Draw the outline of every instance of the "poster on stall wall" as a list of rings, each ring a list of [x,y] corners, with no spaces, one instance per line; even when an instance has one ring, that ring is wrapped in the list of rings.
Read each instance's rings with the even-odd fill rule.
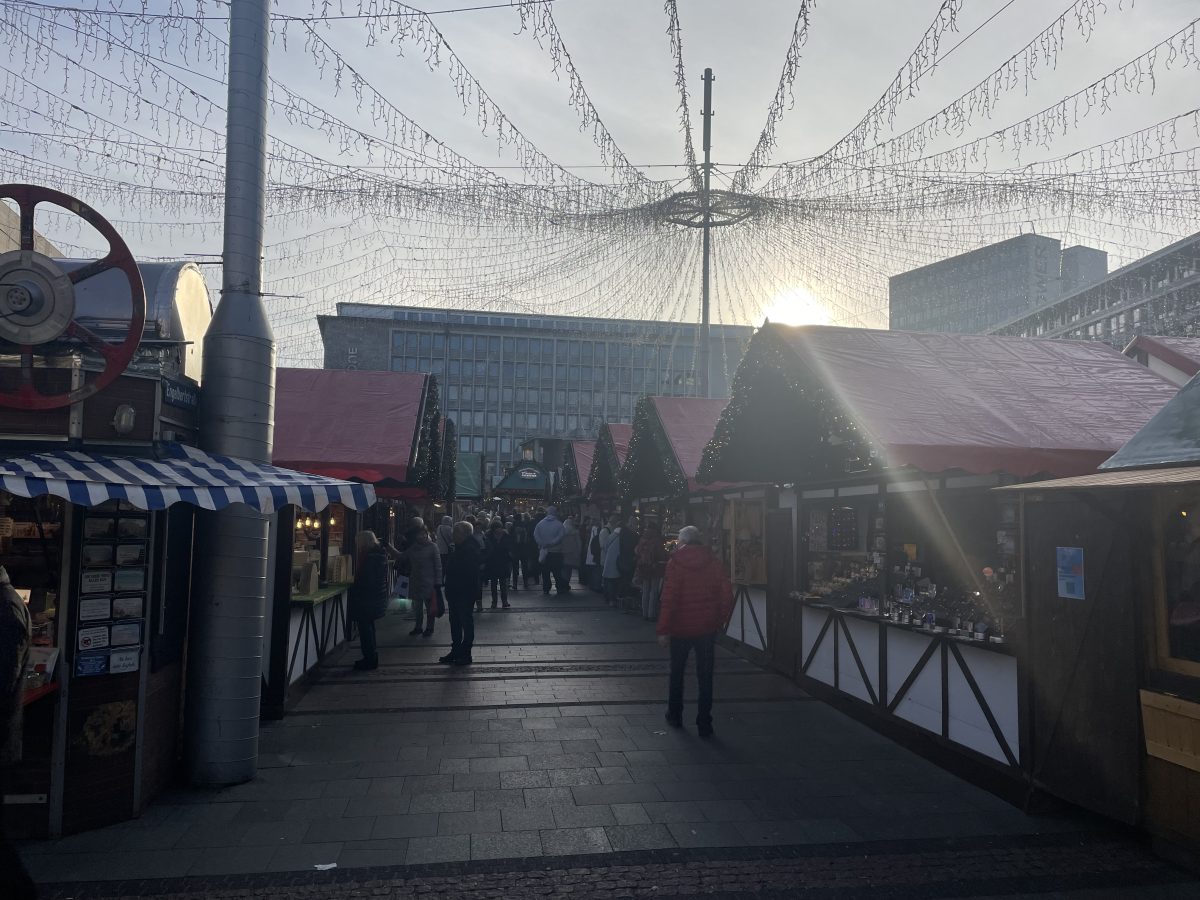
[[[85,677],[108,674],[109,655],[105,653],[90,653],[77,656],[75,662],[74,673],[76,677]]]
[[[143,617],[143,607],[144,603],[142,595],[131,597],[116,597],[112,603],[112,619],[139,619]]]
[[[106,570],[82,571],[80,578],[80,594],[112,593],[113,575],[112,570]]]
[[[140,667],[140,648],[124,650],[113,650],[109,656],[109,666],[108,670],[110,674],[118,674],[138,671]]]
[[[91,621],[106,621],[112,617],[111,611],[112,601],[110,597],[102,596],[100,597],[82,597],[79,602],[79,618],[80,622]]]
[[[127,646],[140,644],[141,638],[141,622],[115,624],[111,628],[110,642],[112,646]]]
[[[77,646],[79,650],[84,651],[109,647],[109,629],[106,625],[93,627],[80,628],[77,635]]]
[[[1084,583],[1084,552],[1082,548],[1070,547],[1056,547],[1056,559],[1058,594],[1060,598],[1081,600],[1085,599]]]

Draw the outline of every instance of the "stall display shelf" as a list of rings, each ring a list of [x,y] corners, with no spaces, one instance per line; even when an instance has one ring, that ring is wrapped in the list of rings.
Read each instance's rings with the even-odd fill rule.
[[[290,603],[302,605],[317,605],[329,601],[348,589],[350,585],[346,583],[333,583],[321,588],[314,592],[306,594],[293,594]]]
[[[878,612],[837,606],[817,597],[804,597],[801,603],[808,608],[831,611],[846,616],[877,622],[882,625],[914,633],[947,639],[1010,655],[1015,654],[1005,639],[998,640],[991,637],[979,638],[939,626],[932,628],[925,625],[899,622],[882,615]]]

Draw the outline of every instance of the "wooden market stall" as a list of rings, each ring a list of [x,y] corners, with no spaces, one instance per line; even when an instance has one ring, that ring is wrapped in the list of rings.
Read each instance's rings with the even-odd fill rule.
[[[1192,380],[1095,474],[1024,485],[1004,493],[1019,497],[1024,532],[1025,586],[1030,614],[1031,777],[1038,788],[1131,824],[1141,825],[1164,844],[1183,849],[1195,866],[1200,855],[1200,381]]]
[[[1029,618],[1021,586],[1020,517],[1016,498],[991,491],[994,486],[1041,477],[1092,472],[1175,393],[1166,381],[1100,343],[767,325],[755,335],[739,370],[736,389],[705,454],[701,478],[763,478],[785,486],[779,513],[768,513],[768,644],[772,661],[811,690],[947,764],[963,765],[1010,787],[1024,783],[1031,761],[1028,743]]]
[[[1124,348],[1123,353],[1139,362],[1174,384],[1181,387],[1200,371],[1200,337],[1187,337],[1138,335]]]
[[[587,487],[592,468],[596,447],[596,441],[573,440],[565,443],[563,459],[552,493],[551,499],[560,510],[560,515],[574,515],[580,523],[585,516],[598,515],[598,510],[586,501]]]
[[[492,489],[493,496],[500,498],[508,504],[511,509],[517,512],[532,512],[546,505],[549,501],[551,481],[550,476],[546,469],[535,460],[530,459],[522,461],[511,467]]]
[[[428,374],[280,368],[276,376],[276,413],[273,461],[301,471],[372,485],[378,502],[359,514],[334,504],[317,513],[302,499],[281,513],[275,525],[273,598],[264,663],[263,715],[282,716],[289,690],[350,635],[352,628],[347,609],[349,583],[353,581],[355,540],[359,529],[372,529],[382,541],[397,543],[410,516],[436,514],[433,504],[443,502],[441,426],[436,380]]]

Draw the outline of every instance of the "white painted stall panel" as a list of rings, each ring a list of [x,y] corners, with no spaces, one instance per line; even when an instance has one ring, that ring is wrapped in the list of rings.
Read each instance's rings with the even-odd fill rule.
[[[926,663],[920,674],[895,709],[896,715],[937,734],[941,734],[941,678],[939,654],[936,650]],[[932,637],[892,627],[888,633],[887,676],[891,698],[895,696],[933,639]]]
[[[1018,754],[1018,694],[1016,661],[1014,657],[968,646],[958,647],[1012,752]],[[956,660],[951,655],[949,669],[949,738],[1001,762],[1008,761]]]
[[[835,640],[832,622],[816,650],[806,674],[817,681],[835,687],[834,654]],[[812,644],[820,634],[822,627],[829,616],[828,611],[814,611],[813,619],[805,619],[805,637],[809,650],[804,654],[807,660]],[[810,613],[806,609],[806,616]]]
[[[879,667],[878,663],[879,635],[879,627],[875,622],[859,620],[848,616],[842,620],[853,640],[867,674],[872,691],[878,696],[879,686]],[[845,635],[839,631],[839,686],[841,690],[865,702],[872,702],[871,694],[863,680]]]

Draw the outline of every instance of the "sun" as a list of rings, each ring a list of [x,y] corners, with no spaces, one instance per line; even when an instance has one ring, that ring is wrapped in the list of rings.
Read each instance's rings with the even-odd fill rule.
[[[829,311],[807,288],[796,286],[777,293],[763,312],[764,319],[780,324],[795,325],[831,325],[831,317]]]

